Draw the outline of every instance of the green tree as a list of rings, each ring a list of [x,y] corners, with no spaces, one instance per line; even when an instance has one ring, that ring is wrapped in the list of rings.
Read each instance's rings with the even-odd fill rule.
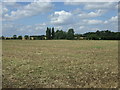
[[[69,40],[73,40],[74,38],[74,29],[69,29],[67,33],[67,39]]]
[[[98,30],[95,32],[90,32],[83,34],[87,39],[92,40],[119,40],[120,38],[117,36],[119,36],[119,32],[112,32],[108,30],[102,31],[98,31]]]
[[[46,37],[49,41],[51,38],[51,28],[48,28],[47,26],[46,35]]]
[[[54,39],[55,38],[55,34],[54,27],[52,29],[52,34],[51,38]]]
[[[59,31],[58,29],[55,33],[55,39],[58,39],[59,37]]]
[[[23,37],[27,40],[30,38],[28,37],[30,36],[26,35]]]
[[[13,35],[13,39],[17,39],[17,35]]]
[[[4,36],[0,37],[2,38],[2,40],[6,38]]]
[[[57,30],[55,33],[55,39],[66,39],[66,32],[65,32],[62,30]]]
[[[22,36],[18,36],[18,39],[22,39]]]

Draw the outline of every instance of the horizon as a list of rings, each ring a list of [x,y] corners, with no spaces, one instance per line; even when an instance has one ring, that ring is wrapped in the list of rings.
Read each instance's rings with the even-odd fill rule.
[[[18,38],[18,36],[22,36],[23,37],[27,35],[27,36],[46,36],[46,32],[45,34],[39,35],[28,35],[29,34],[21,35],[16,35]],[[83,35],[87,33],[91,33],[91,32],[79,33],[75,33],[74,31],[74,35],[80,34],[78,35]],[[97,30],[92,32],[94,33],[98,32],[97,31],[101,32],[102,31],[108,31],[106,30]],[[107,30],[114,33],[119,33],[120,31],[115,31]],[[12,37],[16,34],[10,36],[3,36],[4,35],[0,36],[1,38],[2,36],[4,37]],[[75,30],[73,28],[69,28],[71,29]],[[58,30],[53,30],[56,32]],[[68,32],[66,31],[65,31],[66,33]],[[64,31],[63,29],[62,31]],[[68,30],[69,30],[70,29],[68,29]],[[60,31],[60,30],[59,29],[59,31]]]

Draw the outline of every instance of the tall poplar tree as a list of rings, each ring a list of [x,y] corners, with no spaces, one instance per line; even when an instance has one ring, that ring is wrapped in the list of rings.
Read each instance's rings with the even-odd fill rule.
[[[55,37],[55,34],[54,27],[52,27],[52,39],[56,38]]]
[[[48,28],[47,26],[46,35],[47,40],[50,40],[51,38],[51,28]]]

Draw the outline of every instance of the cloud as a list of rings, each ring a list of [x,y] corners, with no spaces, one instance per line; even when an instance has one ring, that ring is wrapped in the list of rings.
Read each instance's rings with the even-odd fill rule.
[[[17,0],[3,0],[3,2],[17,2]]]
[[[55,27],[59,27],[66,31],[67,30],[71,27],[74,28],[76,33],[82,33],[94,31],[99,30],[106,30],[106,29],[110,30],[117,31],[117,28],[113,25],[117,25],[116,24],[112,25],[112,23],[109,25],[104,24],[108,22],[109,21],[99,18],[96,17],[103,17],[101,16],[106,15],[106,9],[98,9],[88,12],[85,11],[87,10],[81,10],[83,9],[75,8],[77,9],[68,12],[63,10],[61,11],[55,11],[52,16],[51,19],[50,23],[55,25]],[[114,18],[110,17],[112,18],[110,19],[114,21],[116,18],[117,17],[112,17]],[[69,15],[67,15],[63,13],[67,13]]]
[[[8,11],[8,9],[6,8],[1,9],[3,10],[3,13],[7,13]]]
[[[71,13],[76,15],[84,12],[79,8],[74,9],[76,10],[71,11]]]
[[[0,1],[0,13],[1,11],[0,16],[0,22],[2,18],[2,12],[3,14],[2,7],[2,3]]]
[[[35,26],[35,30],[42,30],[46,29],[47,26],[46,23],[43,23],[39,24],[35,24],[34,28]]]
[[[118,16],[114,16],[112,17],[108,20],[106,20],[105,19],[104,24],[117,23],[118,23]]]
[[[68,1],[70,2],[64,2],[65,5],[81,5],[83,3],[81,2],[74,2]]]
[[[55,11],[54,14],[51,15],[51,22],[50,20],[51,24],[58,25],[64,25],[69,24],[73,22],[72,17],[73,19],[72,13],[64,11],[64,10],[60,11]]]
[[[85,26],[81,26],[78,28],[82,29],[86,27]]]
[[[32,3],[31,3],[27,5],[20,9],[18,9],[15,11],[11,11],[10,16],[9,14],[5,14],[3,17],[4,20],[13,20],[22,18],[36,15],[40,13],[44,13],[50,11],[52,9],[53,5],[51,3],[47,2],[41,2],[43,3],[39,2],[34,2]]]
[[[116,8],[116,4],[118,3],[112,2],[93,2],[91,3],[85,3],[84,9],[88,9],[86,10],[93,9],[115,9]]]
[[[103,26],[104,24],[104,28],[109,29],[107,30],[118,31],[118,16],[114,16],[109,19],[104,21]]]
[[[101,18],[104,14],[105,16],[107,15],[106,10],[111,8],[105,8],[104,5],[102,9],[101,8],[99,8],[103,6],[100,6],[101,5],[105,3],[100,3],[99,7],[96,6],[93,9],[93,6],[90,6],[91,7],[90,10],[89,10],[83,6],[82,8],[80,5],[79,9],[78,7],[74,8],[74,10],[70,11],[69,9],[68,11],[63,9],[58,11],[53,11],[55,12],[47,14],[48,16],[50,15],[49,21],[46,23],[35,24],[29,25],[22,25],[14,24],[8,23],[10,24],[3,25],[3,34],[11,36],[15,34],[20,35],[20,34],[23,35],[27,34],[32,35],[40,35],[45,34],[46,28],[48,26],[54,26],[56,31],[57,29],[61,30],[61,29],[66,31],[70,28],[72,28],[74,29],[76,33],[83,33],[88,32],[95,31],[99,29],[100,30],[104,30],[106,29],[116,31],[117,29],[117,16],[113,16],[113,18],[110,14],[111,18]],[[18,8],[15,10],[12,9],[12,11],[8,9],[10,8],[4,7],[4,19],[7,20],[16,20],[15,22],[17,22],[17,20],[15,19],[18,19],[35,15],[38,15],[42,13],[48,12],[52,9],[53,5],[54,4],[48,3],[31,3],[26,5],[22,5],[23,7]],[[81,5],[87,5],[88,3],[85,4],[84,2],[84,4],[80,2]],[[94,5],[95,3],[89,3],[91,5],[91,4]],[[97,2],[96,4],[97,6],[98,4]],[[42,21],[40,20],[39,20],[40,22]],[[4,22],[7,23],[7,22],[8,21]],[[46,18],[45,20],[47,20]],[[9,12],[11,13],[8,13]],[[109,20],[106,20],[107,19]]]
[[[84,20],[82,21],[88,24],[100,24],[104,22],[101,20]]]
[[[99,10],[94,11],[96,12],[83,13],[78,15],[80,18],[86,18],[97,17],[103,15],[105,12],[105,10],[103,10],[99,9]]]
[[[16,34],[17,35],[24,35],[22,36],[27,35],[41,35],[45,34],[46,27],[47,27],[46,23],[43,23],[31,25],[18,24],[12,23],[6,23],[4,24],[3,25],[2,34],[5,36],[12,36]]]
[[[64,2],[71,5],[76,5],[71,3],[75,2],[77,3],[78,2],[93,2],[91,3],[96,2],[119,2],[119,0],[64,0]],[[77,5],[81,4],[79,3],[80,4],[75,4]]]
[[[110,18],[112,19],[108,20],[112,22],[117,22],[118,20],[118,16],[114,16]]]

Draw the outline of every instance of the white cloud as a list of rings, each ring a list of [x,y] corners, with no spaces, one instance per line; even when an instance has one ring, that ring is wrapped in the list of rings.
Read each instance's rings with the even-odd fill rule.
[[[75,3],[80,2],[93,2],[91,3],[96,2],[119,2],[119,0],[64,0],[65,3],[68,3],[77,2]],[[74,4],[73,3],[73,5],[74,5]]]
[[[36,15],[40,13],[42,13],[47,12],[51,10],[53,6],[51,3],[47,2],[43,3],[45,2],[40,3],[42,2],[35,2],[30,4],[29,4],[25,6],[21,9],[17,9],[16,11],[11,11],[10,16],[9,14],[5,14],[3,18],[5,20],[12,20],[19,19],[25,17]]]
[[[51,17],[51,24],[58,25],[63,25],[66,24],[64,25],[72,23],[72,17],[73,19],[72,13],[64,11],[63,9],[62,11],[58,11],[54,12],[54,13]]]
[[[105,19],[104,24],[117,23],[118,23],[118,16],[114,16],[112,17],[108,20],[106,20]]]
[[[2,9],[2,3],[0,1],[0,13],[1,11],[0,16],[0,21],[2,18],[2,12],[3,14]]]
[[[110,18],[112,19],[108,20],[112,22],[117,22],[118,20],[118,16],[114,16]]]
[[[101,20],[84,20],[82,21],[88,24],[100,24],[104,22]]]
[[[79,5],[83,3],[79,2],[73,2],[69,1],[71,2],[64,2],[65,5]]]
[[[41,35],[45,34],[46,27],[47,27],[46,23],[37,24],[31,25],[16,24],[14,23],[5,23],[7,24],[3,24],[3,28],[2,31],[3,35],[7,36],[11,36],[15,34],[18,35],[27,35],[25,34],[32,35]]]
[[[8,12],[8,9],[6,8],[1,9],[3,10],[3,14],[4,13]]]
[[[104,24],[107,24],[108,23],[107,19],[105,22],[104,20]]]
[[[105,28],[109,29],[107,30],[118,31],[118,16],[114,16],[109,19],[104,21],[104,28]]]
[[[17,0],[3,0],[3,2],[17,2]]]
[[[4,2],[3,5],[6,6],[13,6],[17,5],[16,1],[12,2]]]
[[[82,18],[86,18],[97,17],[103,15],[105,12],[105,10],[102,10],[100,9],[94,12],[84,13],[77,15]]]
[[[84,12],[79,8],[74,9],[76,10],[71,11],[72,14],[76,14],[76,15]]]
[[[35,26],[35,30],[44,30],[46,27],[47,26],[46,23],[41,23],[43,24],[36,24]]]
[[[78,28],[82,29],[86,27],[85,26],[81,26]]]
[[[115,9],[116,8],[116,4],[118,3],[112,2],[94,2],[92,3],[86,3],[84,8],[87,9]]]
[[[50,21],[47,22],[49,23],[44,23],[32,25],[18,25],[14,24],[10,26],[11,25],[8,25],[4,26],[3,30],[3,34],[7,34],[12,35],[16,34],[19,35],[19,34],[23,35],[27,34],[32,35],[36,35],[45,34],[46,27],[49,26],[53,26],[54,24],[55,30],[60,29],[67,31],[70,27],[74,28],[75,32],[78,33],[82,33],[94,31],[98,29],[99,28],[101,30],[107,29],[110,30],[117,30],[116,26],[117,25],[112,22],[116,22],[116,21],[118,17],[116,16],[112,17],[108,20],[103,21],[98,19],[101,19],[99,18],[95,18],[93,17],[97,17],[101,16],[101,18],[103,14],[107,15],[106,12],[104,5],[102,9],[99,7],[98,9],[97,5],[93,10],[85,10],[81,8],[82,9],[76,8],[75,10],[71,11],[59,10],[61,11],[54,11],[54,12],[50,17]],[[9,20],[13,20],[21,18],[30,16],[37,15],[40,13],[43,13],[48,11],[51,10],[53,4],[49,3],[43,5],[40,3],[32,3],[28,5],[24,5],[22,8],[18,8],[17,10],[11,12],[10,14],[6,12],[9,10],[10,9],[5,7],[3,8],[9,9],[7,10],[4,9],[6,13],[4,15],[4,19]],[[93,8],[92,6],[91,8]],[[96,20],[97,19],[99,20]]]
[[[63,27],[61,26],[57,26],[53,29],[58,30],[63,30]]]

